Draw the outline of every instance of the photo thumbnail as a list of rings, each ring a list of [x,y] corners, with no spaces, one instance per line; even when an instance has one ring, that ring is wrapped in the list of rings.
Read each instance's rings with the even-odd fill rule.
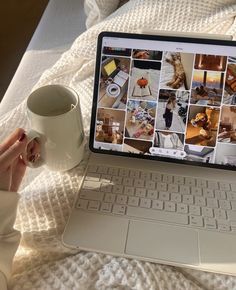
[[[96,131],[95,139],[97,142],[101,142],[117,144],[122,144],[123,142],[124,123],[125,117],[125,111],[107,109],[99,108],[97,112]]]
[[[205,146],[214,147],[216,143],[216,138],[219,122],[219,116],[220,110],[217,108],[213,108],[201,106],[190,106],[189,110],[187,128],[186,137],[185,142],[189,144]]]
[[[140,101],[129,100],[127,104],[127,116],[126,121],[125,136],[131,138],[140,139],[151,140],[153,139],[154,129],[155,120],[156,108],[156,103],[154,102]]]
[[[163,64],[161,76],[160,88],[165,89],[172,89],[189,90],[191,85],[192,73],[193,66],[194,54],[187,53],[171,52],[165,52],[163,56]]]
[[[162,52],[160,51],[145,50],[139,49],[134,49],[132,53],[132,57],[135,59],[152,60],[159,60],[159,62],[162,58]]]
[[[224,165],[236,166],[236,150],[235,145],[233,145],[222,143],[218,143],[217,146],[216,154],[215,159],[215,163],[219,164]]]
[[[193,104],[201,105],[206,106],[204,105],[215,106],[221,106],[222,92],[224,81],[224,73],[220,72],[205,71],[199,70],[195,70],[193,74],[192,88],[191,93],[191,98],[190,102]]]
[[[126,109],[127,95],[128,85],[130,65],[130,59],[126,58],[116,57],[102,57],[100,81],[99,94],[98,106],[103,107],[119,109]]]
[[[159,86],[160,71],[161,67],[161,63],[159,62],[148,61],[138,60],[133,60],[132,65],[130,80],[129,94],[129,98],[145,100],[151,100],[155,101],[157,98]]]
[[[150,154],[149,151],[149,150],[152,146],[152,142],[151,142],[140,140],[128,139],[126,138],[124,139],[123,150],[125,152],[139,154]]]
[[[104,46],[103,49],[103,54],[111,55],[122,56],[127,56],[127,57],[131,56],[131,49],[125,48],[114,47],[110,47]]]
[[[224,95],[223,99],[223,103],[225,104],[232,105],[236,105],[236,64],[228,64],[227,69],[225,81]]]
[[[212,55],[200,54],[196,54],[194,67],[195,69],[204,70],[221,71],[225,71],[226,67],[227,58],[226,56]]]
[[[189,93],[188,91],[166,90],[160,90],[159,95],[158,103],[158,107],[156,119],[156,129],[176,131],[177,132],[185,132],[187,114],[188,110]]]
[[[200,146],[192,145],[185,145],[184,149],[186,153],[186,155],[185,160],[192,161],[207,163],[214,163],[214,149],[212,148]]]
[[[236,144],[236,106],[222,106],[221,118],[220,123],[218,137],[218,141],[220,142],[227,143]],[[236,146],[235,149],[236,151]]]
[[[228,56],[228,63],[236,63],[236,56]]]

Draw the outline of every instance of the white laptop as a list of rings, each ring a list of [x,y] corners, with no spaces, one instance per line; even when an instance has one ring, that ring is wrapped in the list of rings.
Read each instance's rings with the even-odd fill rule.
[[[104,32],[99,35],[98,40],[90,139],[90,148],[92,152],[86,172],[63,236],[63,241],[66,246],[90,251],[94,251],[159,263],[229,274],[236,274],[236,124],[236,106],[235,102],[236,86],[236,45],[235,41],[194,38]],[[101,67],[105,59],[114,59],[119,70],[129,75],[128,85],[120,102],[125,105],[112,107],[113,102],[107,102],[107,107],[99,103],[100,93],[109,82],[109,75],[113,70],[112,66]],[[148,86],[154,87],[157,93],[147,96],[132,96],[134,86],[138,86],[142,89]],[[147,77],[151,70],[152,78]]]

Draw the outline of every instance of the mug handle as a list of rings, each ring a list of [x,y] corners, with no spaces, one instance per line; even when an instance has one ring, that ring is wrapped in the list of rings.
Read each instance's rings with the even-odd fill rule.
[[[35,162],[30,162],[27,158],[27,151],[28,145],[35,139],[40,145],[41,141],[41,138],[39,133],[34,130],[29,130],[31,131],[26,132],[27,139],[27,143],[26,150],[23,155],[22,157],[27,166],[31,167],[32,168],[36,168],[41,167],[45,163],[42,158],[43,157],[39,157]],[[40,148],[41,150],[43,149],[41,148]]]

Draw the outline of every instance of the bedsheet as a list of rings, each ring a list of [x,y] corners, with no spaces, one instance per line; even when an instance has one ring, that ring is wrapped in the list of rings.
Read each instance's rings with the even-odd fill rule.
[[[90,252],[76,251],[64,247],[61,241],[61,236],[67,220],[90,153],[86,147],[84,160],[79,166],[65,173],[51,172],[45,169],[29,170],[21,189],[21,198],[17,215],[16,228],[22,232],[22,240],[13,265],[14,272],[11,282],[11,289],[130,289],[150,290],[163,289],[230,289],[236,289],[236,278],[231,276],[210,273],[177,267],[174,267]],[[161,0],[131,0],[113,12],[116,1],[104,0],[89,0],[90,6],[92,2],[101,9],[105,5],[110,14],[77,38],[72,46],[51,69],[45,71],[35,88],[47,84],[58,83],[70,86],[79,92],[86,136],[88,136],[93,85],[93,77],[95,60],[96,40],[98,33],[104,30],[136,32],[140,28],[178,31],[196,31],[232,34],[236,37],[236,25],[235,21],[236,9],[235,1],[229,0],[206,1],[202,0],[173,0],[169,1]],[[25,100],[17,107],[0,118],[0,140],[17,126],[28,128],[25,112]]]

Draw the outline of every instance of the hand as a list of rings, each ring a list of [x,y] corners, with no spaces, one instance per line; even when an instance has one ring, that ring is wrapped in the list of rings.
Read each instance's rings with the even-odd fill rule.
[[[18,128],[0,145],[0,190],[12,191],[17,192],[22,180],[25,173],[26,167],[25,163],[21,158],[21,154],[25,152],[27,145],[27,138],[25,134],[23,129]]]

